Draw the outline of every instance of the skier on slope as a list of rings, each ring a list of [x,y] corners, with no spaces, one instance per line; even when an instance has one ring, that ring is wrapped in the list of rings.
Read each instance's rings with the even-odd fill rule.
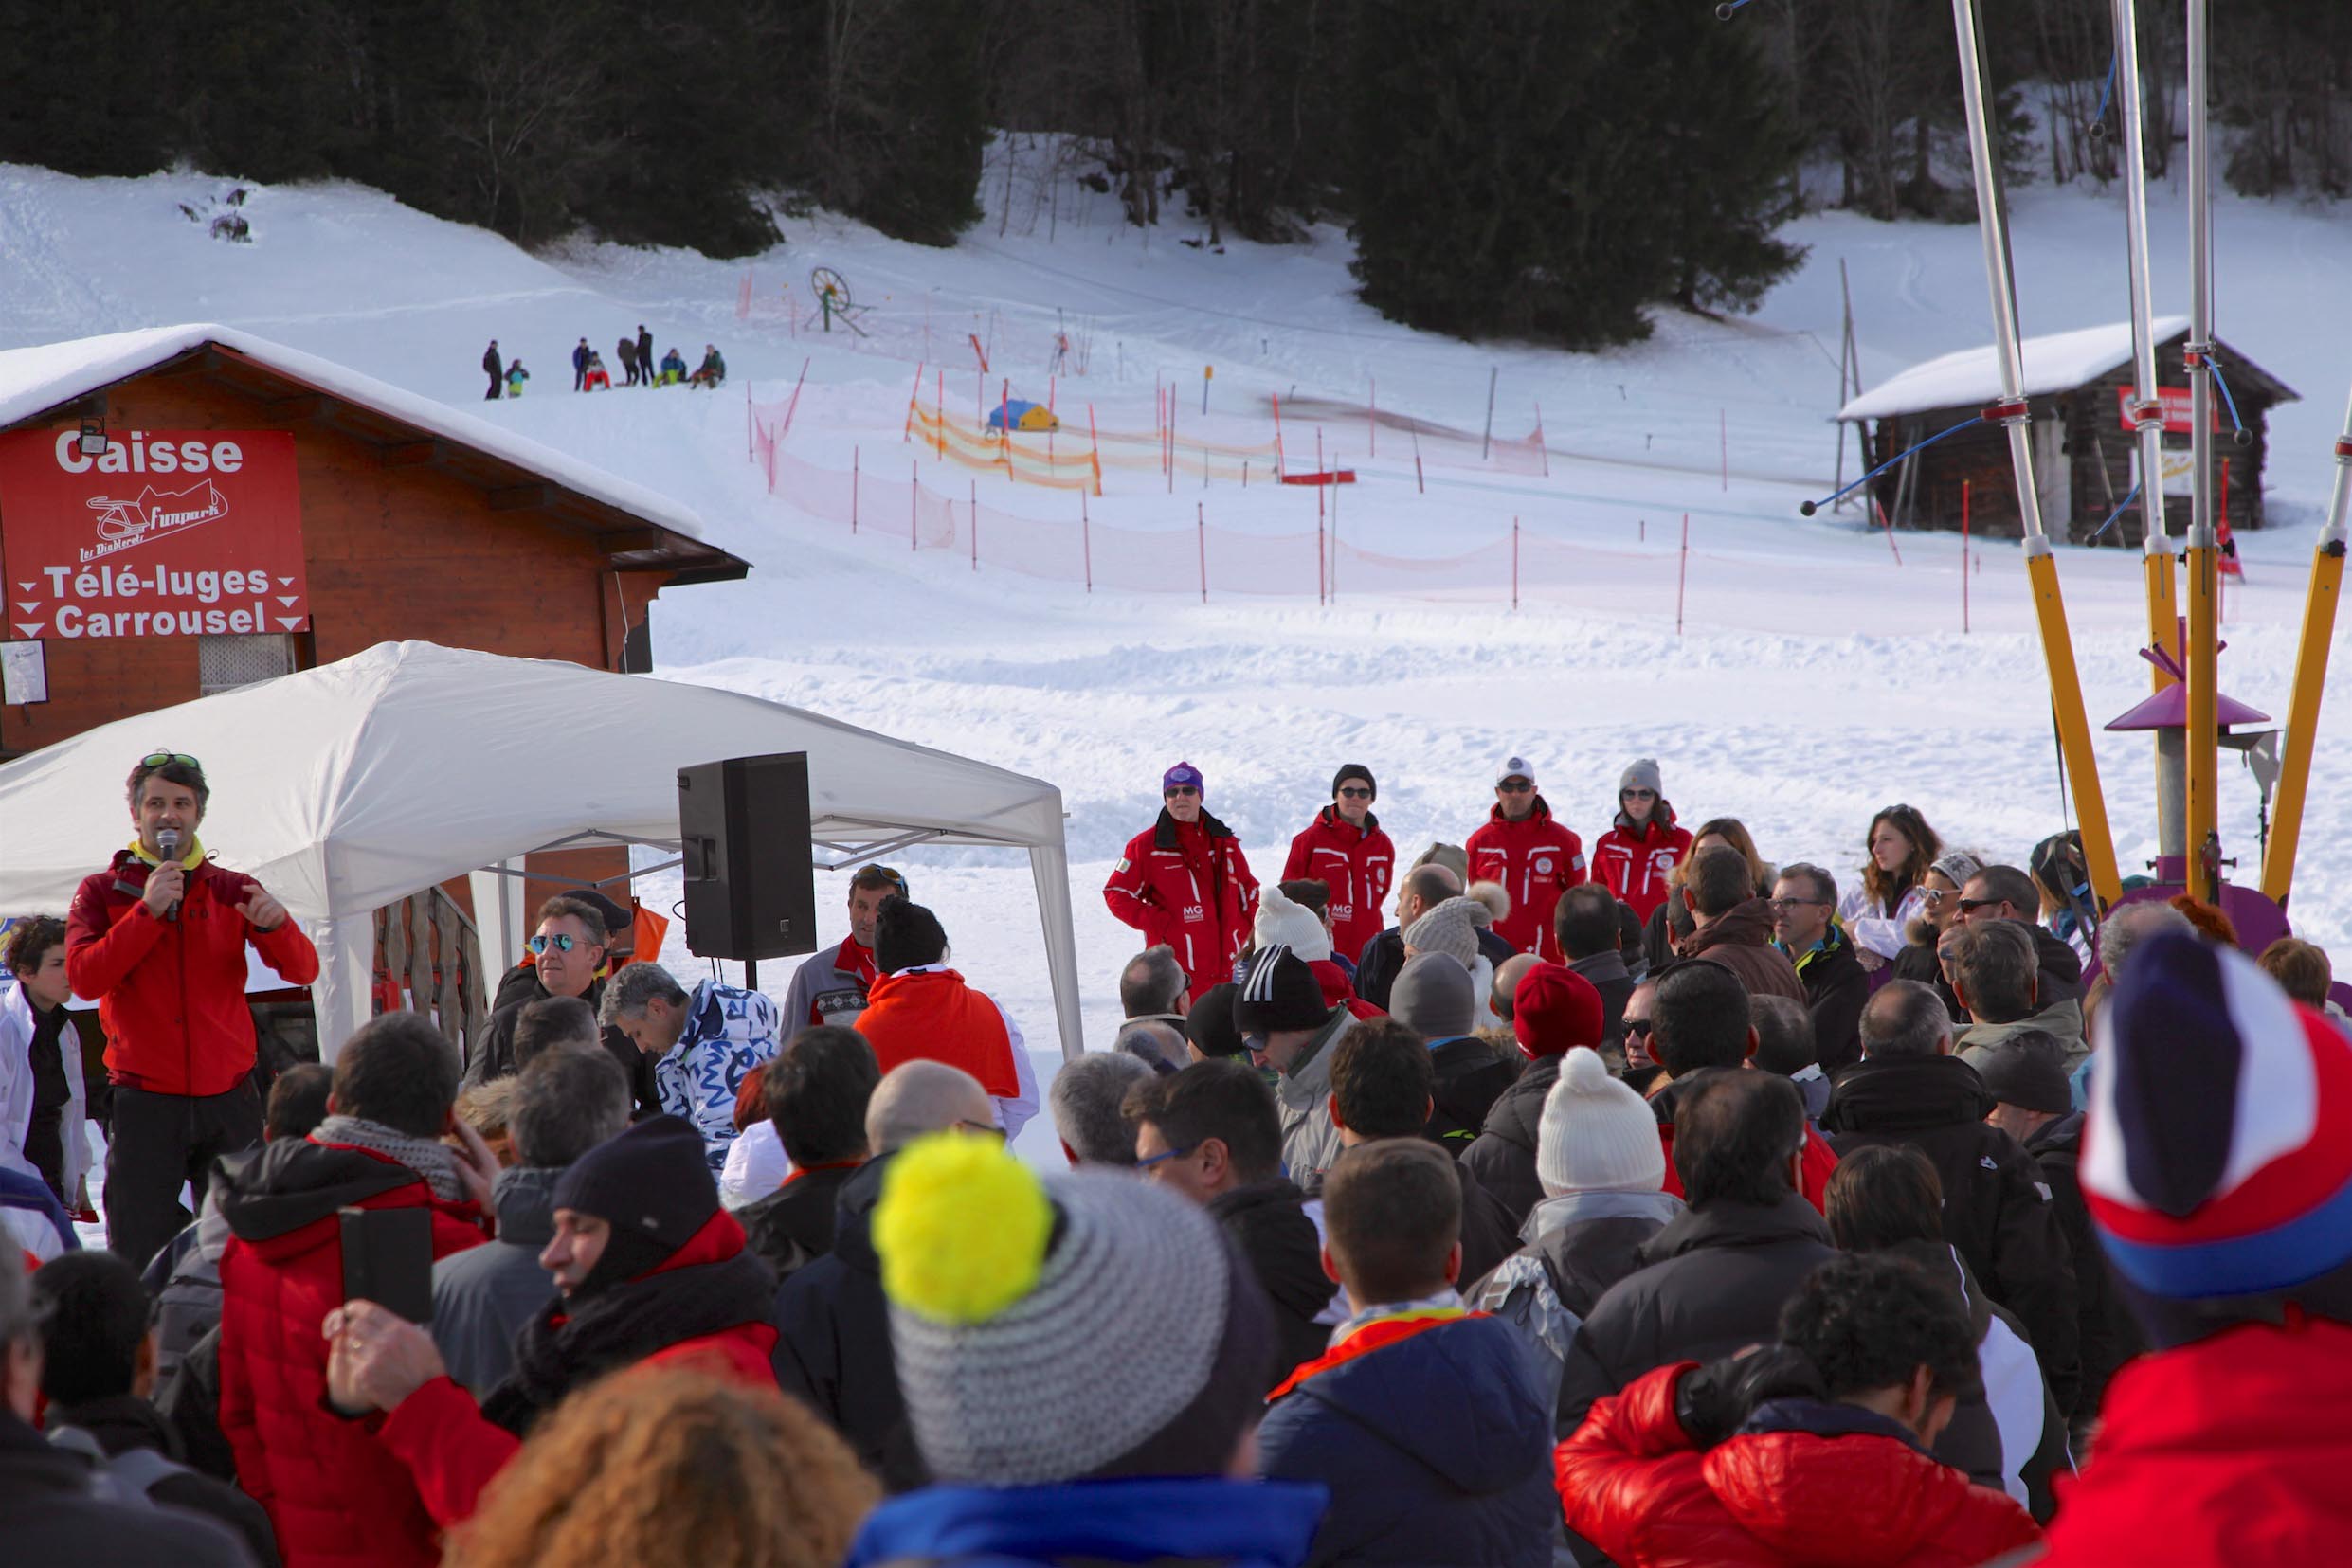
[[[1187,762],[1179,762],[1163,776],[1164,806],[1154,824],[1129,841],[1103,892],[1113,915],[1143,933],[1147,946],[1169,945],[1191,981],[1190,999],[1229,979],[1233,957],[1249,939],[1257,882],[1232,830],[1205,810],[1203,776]]]
[[[1530,764],[1514,755],[1500,765],[1495,781],[1496,802],[1488,819],[1465,842],[1471,882],[1491,881],[1503,885],[1511,902],[1509,915],[1494,922],[1494,929],[1519,952],[1530,952],[1556,964],[1563,961],[1552,927],[1554,908],[1562,892],[1586,880],[1586,861],[1579,836],[1555,820],[1536,787]]]
[[[495,338],[490,341],[481,362],[483,368],[489,378],[488,389],[485,395],[485,401],[495,401],[500,397],[505,371],[498,343]]]

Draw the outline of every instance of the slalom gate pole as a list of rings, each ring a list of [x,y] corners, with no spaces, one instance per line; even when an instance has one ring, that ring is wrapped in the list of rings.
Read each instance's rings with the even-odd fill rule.
[[[2162,484],[2163,413],[2156,368],[2145,189],[2142,81],[2136,40],[2136,0],[2110,0],[2122,135],[2117,154],[2125,186],[2128,275],[2134,353],[2134,399],[2127,411],[2140,459],[2144,571],[2149,646],[2170,650],[2180,635],[2174,556]],[[2173,794],[2163,780],[2169,766],[2161,746],[2156,754],[2159,808]],[[2151,693],[2160,692],[2176,678],[2160,664],[2150,660]]]
[[[2334,445],[2337,471],[2329,508],[2315,548],[2282,744],[2283,751],[2271,834],[2262,866],[2262,892],[2284,908],[2290,892],[2320,712],[2347,551],[2347,514],[2352,512],[2352,407],[2347,408],[2343,433]]]
[[[1327,574],[1326,537],[1323,520],[1319,515],[1317,530],[1318,604],[1328,604],[1329,588]]]
[[[859,523],[859,447],[853,445],[853,467],[852,510],[851,523],[853,535],[857,534]]]
[[[1962,526],[1963,554],[1961,567],[1963,634],[1968,634],[1971,629],[1970,622],[1969,572],[1972,482],[1963,478]]]
[[[1278,482],[1285,471],[1283,460],[1283,442],[1281,424],[1279,394],[1272,394],[1272,400],[1276,439],[1277,476]]]
[[[935,410],[937,417],[937,455],[944,461],[946,455],[946,422],[944,399],[944,369],[935,370]]]
[[[1091,522],[1086,493],[1082,487],[1080,491],[1081,503],[1082,563],[1086,591],[1091,595],[1092,587],[1091,566]]]
[[[1202,503],[1196,502],[1196,531],[1198,541],[1200,570],[1201,597],[1203,606],[1208,601],[1205,552],[1205,526]]]
[[[1417,493],[1425,495],[1425,481],[1423,476],[1422,460],[1418,446],[1418,433],[1415,429],[1411,431],[1416,472]]]
[[[1884,532],[1895,564],[1899,568],[1903,565],[1891,517],[1886,522]]]
[[[1489,396],[1482,442],[1481,462],[1489,460],[1491,454],[1493,416],[1497,380],[1499,376],[1499,367],[1491,367]]]
[[[1534,405],[1536,416],[1536,438],[1542,475],[1548,478],[1548,454],[1547,438],[1545,433],[1540,400],[1536,400]]]
[[[2218,554],[2213,496],[2213,284],[2211,250],[2209,0],[2188,0],[2186,32],[2189,99],[2187,114],[2189,202],[2191,233],[2191,327],[2183,356],[2191,382],[2192,508],[2185,588],[2188,608],[2185,843],[2187,891],[2211,903],[2218,900],[2217,780],[2217,727]]]
[[[787,435],[796,413],[798,400],[805,383],[806,371],[810,361],[805,356],[804,365],[797,379],[792,395],[788,403],[783,425],[777,438],[780,442]]]
[[[906,439],[911,439],[912,428],[919,412],[919,401],[921,375],[926,366],[918,363],[910,398],[910,409]]]
[[[2000,402],[1986,411],[1986,417],[2006,426],[2024,536],[2023,547],[2068,778],[2072,785],[2088,873],[2102,911],[2121,895],[2120,878],[2054,559],[2040,514],[2029,428],[2029,405],[2021,389],[2019,333],[2006,240],[2006,225],[1992,148],[1976,0],[1953,0],[1957,45],[1981,233],[2003,390]]]
[[[1679,558],[1677,586],[1676,630],[1678,639],[1684,632],[1685,602],[1689,548],[1689,515],[1686,512],[1682,517],[1682,532]]]
[[[1004,378],[1001,385],[1000,418],[1003,433],[1004,464],[1009,481],[1018,481],[1012,463],[1013,431],[1009,414],[1009,378]]]

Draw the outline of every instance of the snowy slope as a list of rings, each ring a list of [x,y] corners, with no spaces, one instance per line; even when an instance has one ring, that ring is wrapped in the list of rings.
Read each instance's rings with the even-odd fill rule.
[[[250,247],[213,243],[175,209],[226,189],[196,175],[90,182],[0,167],[0,348],[190,319],[219,320],[440,399],[668,496],[756,567],[749,582],[669,592],[654,609],[663,673],[759,693],[1056,781],[1065,792],[1091,1038],[1118,1018],[1111,980],[1134,943],[1095,893],[1122,841],[1149,820],[1159,771],[1187,756],[1266,875],[1347,759],[1380,774],[1380,815],[1408,856],[1435,838],[1458,842],[1484,815],[1494,759],[1528,754],[1554,808],[1590,840],[1603,828],[1623,763],[1655,754],[1684,820],[1740,815],[1769,856],[1854,870],[1871,811],[1896,799],[1918,804],[1950,839],[2015,859],[2063,818],[2040,662],[2015,547],[1980,546],[1964,636],[1958,539],[1868,534],[1853,514],[1800,521],[1796,504],[1831,487],[1840,257],[1848,262],[1867,383],[1986,341],[1988,314],[1975,230],[1817,215],[1793,225],[1812,257],[1749,320],[1717,323],[1667,312],[1651,343],[1592,356],[1435,339],[1387,324],[1351,298],[1344,237],[1326,230],[1304,247],[1193,249],[1177,225],[1142,236],[1064,186],[1049,224],[1033,188],[949,251],[903,245],[821,217],[751,268],[752,313],[736,316],[745,268],[682,253],[583,245],[542,259],[349,186],[256,190]],[[693,361],[713,341],[762,401],[784,401],[807,364],[787,453],[828,471],[922,468],[925,484],[1022,515],[1073,516],[1076,497],[940,469],[900,441],[917,359],[968,422],[979,398],[1042,397],[1056,325],[1086,344],[1090,373],[1055,386],[1065,419],[1089,403],[1105,428],[1152,429],[1158,382],[1176,387],[1179,429],[1260,442],[1279,394],[1294,463],[1317,436],[1363,479],[1341,499],[1351,539],[1403,557],[1438,556],[1509,540],[1512,519],[1575,562],[1577,592],[1511,610],[1499,589],[1475,602],[1304,592],[1257,596],[1088,592],[819,522],[770,494],[747,460],[743,391],[569,394],[560,371],[577,336],[605,348],[642,321]],[[2272,416],[2271,531],[2241,537],[2250,583],[2230,590],[2226,691],[2282,714],[2310,535],[2326,496],[2352,333],[2342,209],[2226,203],[2220,217],[2221,334],[2305,395]],[[2059,333],[2125,316],[2119,194],[2031,188],[2016,193],[2016,260],[2026,331]],[[978,851],[907,854],[916,895],[939,907],[965,972],[1050,1036],[1026,866]],[[2145,694],[2137,554],[2060,551],[2094,725]],[[1095,525],[1188,531],[1196,507],[1237,534],[1312,532],[1315,492],[1118,473],[1090,508]],[[2331,827],[2352,764],[2342,701],[2325,715],[2295,909],[2301,928],[2352,964],[2352,848]],[[1476,442],[1493,372],[1498,436],[1525,435],[1541,403],[1550,476],[1433,467],[1417,492],[1403,419]],[[2154,853],[2153,776],[2144,741],[2102,736],[2099,757],[2127,873]],[[795,331],[814,264],[838,267],[870,309],[867,342]],[[2158,310],[2185,306],[2185,222],[2177,188],[2153,191]],[[2257,857],[2254,786],[2225,758],[2223,834],[2250,873]],[[484,405],[477,360],[492,335],[535,371],[529,398]],[[1674,629],[1678,528],[1691,514],[1686,630]],[[992,352],[981,382],[967,332]]]

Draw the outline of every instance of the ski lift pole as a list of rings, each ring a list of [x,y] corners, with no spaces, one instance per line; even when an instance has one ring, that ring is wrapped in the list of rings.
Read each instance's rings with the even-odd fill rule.
[[[2289,893],[2307,789],[2317,727],[2347,553],[2347,514],[2352,513],[2352,407],[2348,406],[2343,429],[2335,445],[2337,471],[2328,513],[2316,544],[2284,731],[2280,770],[2275,794],[2275,809],[2262,860],[2262,892],[2284,909]]]
[[[2023,548],[2068,776],[2072,784],[2087,867],[2101,910],[2120,896],[2120,880],[2055,562],[2040,513],[2028,424],[2029,405],[2021,389],[2021,352],[2002,208],[1985,105],[1985,81],[1975,0],[1952,0],[1972,169],[2002,388],[2001,401],[1986,411],[1987,420],[2006,426],[2024,536]]]
[[[2136,41],[2136,0],[2110,0],[2123,142],[2117,151],[2125,186],[2128,275],[2134,352],[2134,399],[2129,413],[2140,455],[2144,573],[2150,646],[2170,648],[2178,635],[2178,606],[2173,556],[2162,484],[2163,414],[2156,369],[2145,188],[2142,83]],[[2151,661],[2152,689],[2159,691],[2175,677]]]
[[[2189,892],[2211,903],[2218,900],[2217,801],[2217,726],[2218,556],[2212,481],[2212,295],[2209,66],[2209,0],[2188,0],[2186,30],[2188,80],[2188,174],[2191,236],[2191,328],[2183,355],[2191,385],[2192,514],[2188,540],[2185,594],[2187,600],[2185,878]]]

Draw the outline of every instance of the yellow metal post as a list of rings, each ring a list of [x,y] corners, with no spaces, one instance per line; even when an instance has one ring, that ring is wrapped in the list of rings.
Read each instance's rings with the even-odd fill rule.
[[[2283,907],[2289,896],[2307,790],[2317,728],[2345,564],[2348,503],[2352,503],[2352,410],[2347,411],[2346,434],[2336,442],[2338,471],[2333,504],[2315,550],[2293,676],[2271,830],[2262,868],[2262,892]]]
[[[2185,848],[2188,860],[2186,878],[2189,891],[2202,900],[2218,900],[2218,867],[2208,864],[2207,847],[2216,835],[2217,820],[2217,728],[2218,551],[2212,528],[2198,524],[2190,530],[2185,588],[2188,610]]]
[[[2032,553],[2030,540],[2027,566],[2059,732],[2059,741],[2072,788],[2087,871],[2099,909],[2112,907],[2121,891],[2111,830],[2107,814],[2054,558],[2045,543],[2040,553]]]

